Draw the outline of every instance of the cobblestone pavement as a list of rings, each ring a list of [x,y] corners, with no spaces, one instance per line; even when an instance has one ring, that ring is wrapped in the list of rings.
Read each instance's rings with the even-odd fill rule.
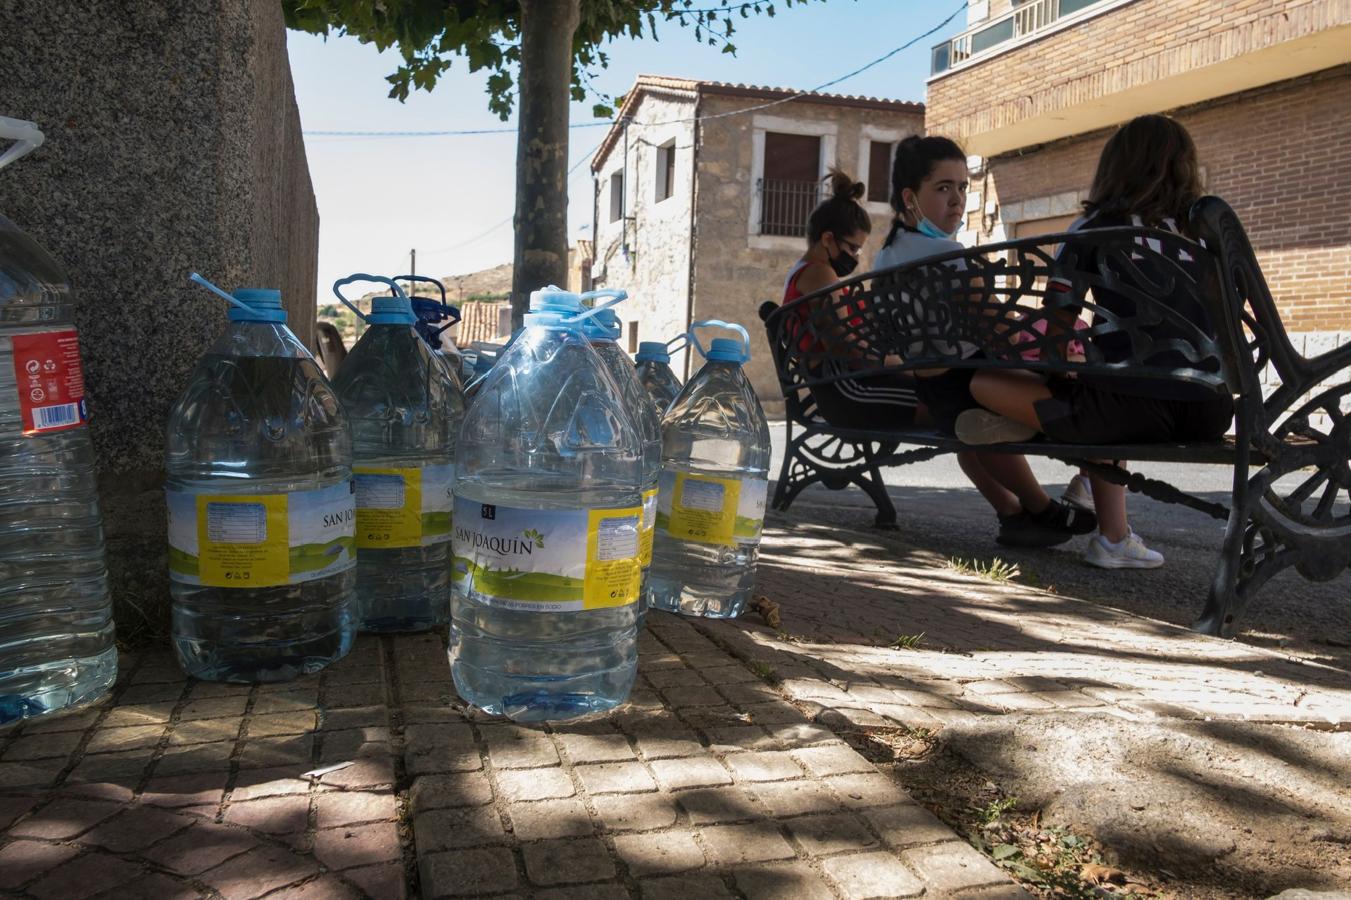
[[[318,675],[289,684],[248,687],[187,681],[164,652],[123,657],[123,676],[109,701],[90,709],[0,732],[0,895],[75,900],[86,897],[425,897],[484,895],[553,898],[881,897],[1023,897],[1024,893],[874,767],[684,620],[654,613],[642,641],[639,683],[626,707],[599,721],[531,730],[465,711],[456,699],[439,637],[361,638],[351,656]]]

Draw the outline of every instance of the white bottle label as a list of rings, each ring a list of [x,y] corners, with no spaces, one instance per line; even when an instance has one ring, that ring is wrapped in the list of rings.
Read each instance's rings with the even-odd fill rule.
[[[734,547],[737,542],[758,541],[762,531],[769,480],[761,478],[728,478],[707,474],[664,469],[660,475],[657,524],[660,530],[680,540]]]
[[[565,510],[513,508],[455,497],[453,532],[454,578],[457,591],[471,592],[487,604],[516,610],[554,612],[621,607],[638,601],[641,580],[641,541],[642,507]]]
[[[332,576],[355,566],[355,498],[353,482],[348,481],[322,489],[278,494],[211,494],[166,490],[171,581],[213,587],[260,588],[300,583]]]
[[[384,467],[357,465],[353,467],[356,496],[356,541],[358,549],[387,549],[425,546],[450,540],[452,519],[454,464],[442,464],[416,467]]]

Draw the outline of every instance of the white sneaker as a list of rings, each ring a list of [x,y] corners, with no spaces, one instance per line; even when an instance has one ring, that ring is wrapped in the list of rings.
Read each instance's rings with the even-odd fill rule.
[[[1166,562],[1162,554],[1146,547],[1142,539],[1131,530],[1121,542],[1114,544],[1099,533],[1093,537],[1083,557],[1088,564],[1105,569],[1119,569],[1128,568],[1149,569],[1161,567]]]
[[[955,433],[959,440],[968,445],[983,445],[999,443],[1015,443],[1028,441],[1038,434],[1037,430],[1027,425],[983,409],[969,409],[960,413],[955,419]]]
[[[1084,511],[1095,512],[1095,505],[1089,479],[1080,473],[1071,479],[1061,497],[1062,502]]]

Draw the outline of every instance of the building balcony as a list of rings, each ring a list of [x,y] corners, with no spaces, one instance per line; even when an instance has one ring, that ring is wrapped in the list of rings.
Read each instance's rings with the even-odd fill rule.
[[[757,181],[756,190],[759,211],[758,234],[769,236],[805,237],[807,232],[807,220],[815,206],[825,197],[822,181],[810,181],[762,178]]]
[[[1111,7],[1120,5],[1124,0],[1031,0],[1003,14],[981,22],[962,33],[932,48],[931,57],[931,75],[938,75],[1013,48],[1022,43],[1071,25],[1075,22]]]

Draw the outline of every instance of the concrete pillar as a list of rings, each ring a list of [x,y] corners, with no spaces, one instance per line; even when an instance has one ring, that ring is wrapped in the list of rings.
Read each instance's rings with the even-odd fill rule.
[[[225,305],[185,280],[193,269],[224,287],[281,287],[296,335],[313,346],[318,222],[291,79],[280,4],[274,0],[94,0],[81,4],[0,2],[0,114],[38,122],[48,140],[39,150],[0,172],[0,211],[40,242],[67,268],[74,290],[91,410],[119,631],[125,636],[163,628],[168,601],[162,473],[165,415],[198,358],[225,327]]]

